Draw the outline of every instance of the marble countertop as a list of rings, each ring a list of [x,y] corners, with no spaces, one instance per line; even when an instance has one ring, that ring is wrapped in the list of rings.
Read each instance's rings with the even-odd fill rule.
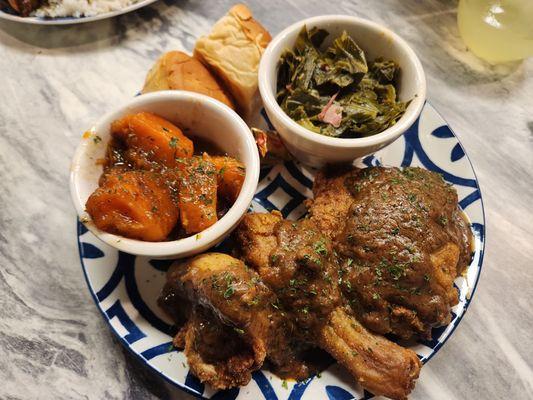
[[[191,49],[196,38],[230,7],[231,1],[163,0],[149,7],[115,19],[69,27],[37,27],[0,20],[0,399],[111,399],[191,398],[167,384],[136,362],[113,337],[94,305],[79,267],[74,210],[70,201],[68,181],[70,159],[83,131],[112,106],[136,94],[149,67],[160,53],[173,49]],[[322,1],[316,0],[248,1],[256,15],[272,33],[304,17],[328,13],[356,15],[383,23],[406,38],[419,54],[428,76],[429,99],[456,131],[476,169],[485,202],[487,222],[487,251],[481,279],[471,307],[454,335],[423,370],[411,399],[533,399],[533,210],[533,60],[493,68],[468,52],[457,33],[456,2],[444,0]]]

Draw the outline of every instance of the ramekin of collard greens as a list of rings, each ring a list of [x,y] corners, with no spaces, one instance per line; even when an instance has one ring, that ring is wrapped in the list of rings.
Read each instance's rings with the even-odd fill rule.
[[[292,50],[286,49],[281,56],[278,71],[276,100],[287,115],[304,128],[321,135],[340,138],[359,138],[377,134],[394,125],[403,115],[410,101],[402,102],[397,99],[397,80],[400,68],[394,60],[379,58],[369,61],[354,39],[345,30],[333,40],[331,45],[325,49],[321,47],[325,38],[330,34],[325,29],[313,28],[308,30],[305,24],[299,34]]]

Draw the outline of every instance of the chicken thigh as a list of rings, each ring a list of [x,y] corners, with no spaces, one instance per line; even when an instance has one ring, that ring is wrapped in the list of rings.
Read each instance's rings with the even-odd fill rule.
[[[377,168],[351,169],[330,174],[322,172],[316,178],[313,190],[315,197],[310,205],[309,218],[333,240],[340,264],[340,279],[342,291],[359,319],[368,329],[381,334],[393,334],[404,339],[416,337],[428,338],[431,333],[431,328],[448,324],[451,317],[450,308],[458,302],[457,290],[453,286],[454,279],[465,270],[470,258],[470,246],[471,234],[457,206],[457,195],[454,189],[445,183],[439,174],[419,168]]]
[[[200,380],[211,384],[214,388],[223,389],[245,385],[250,381],[252,372],[260,368],[267,357],[271,367],[280,375],[302,379],[308,376],[312,371],[299,352],[302,347],[292,341],[292,337],[289,333],[293,326],[284,313],[280,312],[276,296],[262,281],[256,272],[246,266],[243,262],[228,255],[219,253],[206,253],[186,261],[173,264],[167,274],[167,282],[160,297],[160,304],[182,328],[174,339],[174,345],[179,348],[183,348],[191,369]]]
[[[278,213],[266,214],[247,214],[237,230],[236,237],[243,260],[258,272],[261,278],[276,294],[279,302],[275,305],[293,321],[297,330],[292,334],[301,341],[320,347],[328,352],[350,371],[362,386],[377,395],[384,395],[393,399],[404,399],[412,389],[420,369],[420,361],[415,353],[365,329],[351,314],[351,310],[346,308],[339,285],[339,266],[330,240],[309,220],[293,221],[284,221]]]

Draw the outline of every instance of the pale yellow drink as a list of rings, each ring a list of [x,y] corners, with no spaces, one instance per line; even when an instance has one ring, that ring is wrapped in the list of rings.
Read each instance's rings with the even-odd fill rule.
[[[533,0],[460,0],[458,11],[458,24],[460,32],[468,48],[478,56],[492,63],[520,60],[533,55]]]

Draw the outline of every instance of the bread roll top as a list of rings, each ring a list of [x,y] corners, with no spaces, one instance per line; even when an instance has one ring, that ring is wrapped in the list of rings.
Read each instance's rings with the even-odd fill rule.
[[[241,3],[231,8],[229,12],[214,25],[212,31],[206,36],[201,37],[197,42],[193,54],[204,63],[225,85],[238,105],[239,112],[246,119],[250,118],[258,105],[257,86],[258,80],[257,76],[260,59],[271,38],[270,33],[254,19],[250,10]]]

